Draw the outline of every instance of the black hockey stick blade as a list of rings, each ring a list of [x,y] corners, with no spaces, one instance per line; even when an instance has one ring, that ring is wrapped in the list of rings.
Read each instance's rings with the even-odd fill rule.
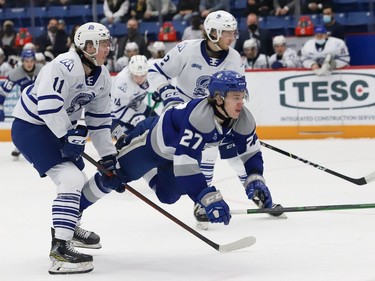
[[[313,167],[325,172],[353,183],[357,185],[364,185],[371,182],[375,180],[375,171],[371,173],[364,177],[358,178],[353,178],[342,174],[317,164],[293,154],[276,147],[266,143],[260,140],[260,144],[265,147],[272,150],[294,159],[298,160]]]
[[[153,202],[133,188],[127,184],[126,184],[125,188],[130,192],[143,201],[155,209],[174,222],[195,236],[221,253],[233,251],[241,249],[252,246],[256,241],[256,237],[250,236],[244,238],[225,245],[220,245],[212,241],[195,230],[190,227],[168,212]],[[89,162],[98,168],[99,170],[108,175],[112,175],[110,171],[107,170],[101,165],[91,157],[84,152],[80,155]]]
[[[259,213],[276,214],[282,212],[295,212],[318,211],[342,210],[359,209],[364,209],[375,208],[375,203],[365,203],[363,204],[350,204],[334,205],[312,206],[290,207],[281,207],[269,208],[253,209],[235,210],[231,210],[231,215],[246,214],[261,214]]]

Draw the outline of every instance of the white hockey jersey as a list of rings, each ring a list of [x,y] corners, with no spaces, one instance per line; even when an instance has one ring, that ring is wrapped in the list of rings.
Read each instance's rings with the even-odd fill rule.
[[[338,38],[332,37],[328,37],[323,49],[317,49],[316,42],[314,38],[307,41],[304,45],[301,50],[301,55],[302,67],[310,69],[314,63],[318,63],[320,66],[323,63],[328,53],[332,55],[336,65],[336,68],[341,68],[345,66],[349,65],[350,60],[350,56],[346,45],[344,41]]]
[[[169,83],[172,78],[176,78],[176,88],[180,94],[180,96],[185,102],[195,98],[201,98],[207,95],[206,90],[210,77],[214,73],[218,71],[227,69],[236,71],[244,75],[244,68],[239,53],[231,47],[228,51],[223,51],[220,58],[213,58],[208,56],[206,49],[205,40],[200,39],[183,41],[177,45],[167,53],[161,62],[155,63],[149,71],[148,78],[152,88],[158,89]]]
[[[242,59],[245,69],[266,69],[270,68],[269,59],[269,58],[267,55],[263,54],[259,54],[254,60],[250,59],[246,58],[248,57],[243,57]]]
[[[286,49],[282,56],[281,61],[285,66],[287,68],[300,68],[301,66],[301,61],[296,51],[290,48],[286,48]],[[277,54],[275,53],[270,57],[269,64],[270,62],[270,67],[277,59]]]
[[[92,76],[86,76],[80,59],[76,51],[71,51],[60,55],[42,68],[34,84],[24,89],[18,102],[13,111],[13,116],[33,124],[40,125],[47,125],[52,132],[59,138],[63,137],[77,122],[82,115],[83,109],[85,109],[85,122],[89,131],[90,137],[96,149],[101,157],[117,153],[110,134],[111,118],[110,94],[111,84],[111,77],[106,67],[102,66],[97,69]]]
[[[125,123],[129,123],[134,126],[141,120],[136,116],[146,117],[143,115],[147,108],[147,106],[144,100],[148,92],[149,84],[147,79],[143,84],[139,85],[132,80],[131,74],[128,67],[125,67],[122,71],[118,73],[113,83],[111,92],[112,104],[112,116],[114,120],[122,121],[120,122]]]

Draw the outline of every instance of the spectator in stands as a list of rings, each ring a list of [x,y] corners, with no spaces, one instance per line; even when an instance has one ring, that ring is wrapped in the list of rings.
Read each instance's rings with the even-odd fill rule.
[[[330,6],[328,6],[323,8],[323,19],[324,25],[326,28],[328,35],[334,37],[339,38],[343,40],[345,40],[345,27],[339,23],[335,20],[334,15],[333,8]]]
[[[118,59],[124,55],[125,47],[128,42],[133,42],[137,43],[139,49],[139,53],[140,55],[144,55],[148,58],[150,58],[150,54],[147,48],[147,44],[144,37],[138,32],[139,24],[137,20],[135,19],[129,19],[127,23],[127,35],[118,38],[117,45],[117,54],[116,58]]]
[[[3,28],[0,34],[0,41],[1,39],[0,46],[4,52],[7,57],[13,55],[18,55],[15,49],[15,41],[17,32],[14,28],[14,23],[10,20],[6,20],[3,24]]]
[[[105,17],[100,20],[101,24],[107,25],[114,24],[122,22],[126,22],[129,17],[129,0],[104,0],[103,9]]]
[[[0,8],[5,8],[6,6],[6,0],[0,0]]]
[[[6,61],[6,57],[4,52],[0,47],[0,76],[1,76],[5,77],[9,75],[7,74],[14,68]]]
[[[273,0],[248,0],[247,3],[245,14],[244,16],[246,16],[252,13],[253,13],[259,16],[268,16],[271,10],[273,10]]]
[[[257,40],[257,44],[260,49],[260,53],[265,54],[269,56],[273,54],[272,37],[268,29],[260,29],[258,25],[258,16],[255,14],[249,14],[246,20],[248,29],[240,32],[239,37],[237,40],[234,48],[241,54],[243,54],[243,45],[245,40],[253,38]]]
[[[307,41],[304,45],[301,50],[301,59],[303,67],[308,69],[312,69],[316,75],[331,75],[332,70],[344,67],[348,65],[350,61],[350,57],[347,46],[343,40],[338,38],[328,36],[325,26],[317,26],[315,29],[315,37]]]
[[[295,50],[291,49],[286,46],[286,38],[282,35],[278,35],[280,36],[275,36],[273,39],[273,47],[275,51],[275,52],[270,58],[269,62],[272,69],[289,68],[297,68],[301,67],[300,58]]]
[[[190,25],[184,29],[183,35],[182,36],[182,40],[198,39],[202,39],[203,37],[203,24],[201,23],[201,19],[199,15],[194,15],[190,20]]]
[[[148,21],[158,21],[159,13],[159,6],[158,2],[160,1],[161,3],[161,11],[160,11],[162,18],[163,21],[170,21],[176,13],[176,7],[174,3],[170,0],[146,0],[146,10],[143,17],[143,20]]]
[[[294,0],[274,0],[273,3],[273,7],[274,9],[273,14],[276,16],[283,16],[293,14],[295,9],[295,5],[296,1]]]
[[[259,52],[258,44],[256,39],[252,38],[253,39],[249,39],[244,42],[243,47],[244,57],[242,57],[244,66],[245,66],[245,69],[265,69],[270,67],[269,64],[269,57],[266,55]]]
[[[65,52],[69,49],[67,45],[68,37],[67,33],[63,30],[58,30],[58,22],[56,18],[51,18],[47,26],[47,31],[41,34],[35,41],[37,52],[41,52],[43,53],[48,50],[48,51],[52,52],[53,56],[55,57],[60,54]]]
[[[177,12],[175,16],[174,15],[173,20],[178,20],[186,22],[189,22],[193,15],[197,15],[199,10],[199,5],[200,1],[198,0],[179,0],[177,4]]]
[[[146,6],[147,8],[146,1],[147,0],[136,0],[131,2],[131,9],[130,13],[131,17],[136,19],[137,20],[142,20],[145,12],[146,12]]]
[[[224,10],[228,12],[230,12],[230,1],[228,0],[200,0],[199,10],[202,18],[206,18],[207,15],[212,12],[220,10]]]
[[[121,57],[117,59],[114,66],[114,70],[115,72],[119,72],[122,71],[123,68],[127,66],[131,57],[135,55],[139,55],[139,49],[137,43],[133,42],[128,42],[125,47],[125,54]]]
[[[324,6],[329,6],[333,7],[334,1],[332,0],[307,0],[304,3],[303,7],[302,5],[302,13],[305,14],[321,14]]]

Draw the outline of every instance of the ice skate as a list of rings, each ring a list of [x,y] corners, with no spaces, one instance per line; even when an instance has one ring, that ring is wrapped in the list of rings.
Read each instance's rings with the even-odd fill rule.
[[[102,247],[100,243],[100,237],[95,233],[84,229],[78,226],[76,226],[73,237],[72,242],[74,247],[84,248],[95,249],[99,249]],[[52,239],[53,238],[55,238],[55,232],[54,228],[51,228]]]
[[[205,210],[199,203],[195,203],[194,208],[194,216],[196,219],[196,227],[203,230],[208,230],[209,226],[210,223]]]
[[[100,243],[100,237],[94,232],[86,230],[78,226],[75,229],[74,235],[72,240],[74,247],[86,248],[95,249],[99,249],[102,247]]]
[[[279,213],[273,213],[267,214],[273,217],[284,219],[288,218],[287,217],[287,215],[285,213],[281,212]],[[252,200],[260,209],[263,208],[263,205],[261,201],[257,198],[253,198],[253,200]],[[280,204],[273,203],[272,205],[272,209],[278,208],[283,206]]]
[[[79,252],[75,250],[73,246],[71,241],[62,240],[55,238],[52,241],[52,245],[50,253],[50,260],[52,261],[52,265],[48,272],[51,274],[74,274],[91,272],[94,268],[92,263],[93,259],[92,255],[87,255]]]

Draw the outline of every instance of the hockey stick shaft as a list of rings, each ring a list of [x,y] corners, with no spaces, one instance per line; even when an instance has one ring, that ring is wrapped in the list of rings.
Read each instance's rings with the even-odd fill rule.
[[[355,204],[333,205],[313,206],[291,207],[278,207],[274,208],[254,209],[234,210],[230,210],[232,215],[243,214],[256,214],[265,213],[272,214],[284,212],[296,212],[319,211],[339,210],[362,209],[375,208],[375,203],[366,203],[364,204]]]
[[[358,178],[353,178],[342,174],[317,164],[293,154],[276,147],[266,143],[260,140],[260,144],[265,147],[294,159],[298,160],[313,167],[325,172],[353,183],[359,185],[364,185],[371,182],[375,180],[375,171],[364,177]]]
[[[255,237],[248,237],[234,242],[226,245],[220,245],[212,241],[198,232],[193,229],[165,210],[153,202],[130,186],[126,184],[125,188],[130,192],[149,205],[177,224],[216,250],[220,252],[226,252],[235,250],[250,246],[255,243]],[[112,173],[106,169],[91,157],[84,152],[83,151],[82,157],[95,166],[101,171],[107,175],[112,176]]]

